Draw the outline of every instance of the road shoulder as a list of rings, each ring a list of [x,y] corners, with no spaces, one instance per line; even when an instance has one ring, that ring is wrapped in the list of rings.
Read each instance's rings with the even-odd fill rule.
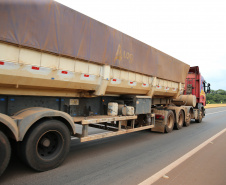
[[[166,174],[165,178],[163,177],[154,183],[154,185],[177,184],[189,185],[192,184],[206,185],[211,184],[209,185],[216,184],[226,184],[226,178],[225,174],[226,170],[226,162],[225,158],[226,154],[226,131],[223,134],[211,142],[203,148],[188,159],[172,170]]]

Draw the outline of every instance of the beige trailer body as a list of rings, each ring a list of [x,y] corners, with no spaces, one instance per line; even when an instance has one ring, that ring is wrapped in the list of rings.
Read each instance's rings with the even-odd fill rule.
[[[106,95],[136,94],[145,95],[156,97],[160,96],[176,98],[183,90],[183,84],[176,82],[160,79],[156,77],[144,75],[137,73],[115,68],[108,65],[101,65],[79,60],[63,57],[48,53],[21,47],[1,42],[0,45],[0,94],[19,95],[53,96],[74,97],[88,97]]]
[[[19,46],[32,48],[41,51],[50,52],[59,55],[81,60],[90,61],[96,64],[105,65],[109,65],[118,68],[146,75],[155,76],[162,79],[184,83],[190,66],[177,59],[119,31],[91,18],[52,0],[33,0],[25,1],[21,0],[19,4],[17,0],[10,0],[10,4],[4,1],[0,3],[0,28],[0,40],[6,42],[15,44]],[[63,61],[62,61],[60,66],[64,66]]]
[[[17,0],[12,0],[12,3],[0,3],[0,28],[0,140],[7,144],[5,148],[10,150],[10,145],[7,139],[11,137],[17,141],[21,141],[19,150],[23,157],[33,169],[40,171],[50,170],[62,163],[70,147],[71,136],[77,137],[83,142],[149,129],[160,132],[171,132],[173,128],[180,129],[184,126],[189,126],[191,118],[200,123],[205,113],[203,106],[196,105],[196,98],[192,96],[179,96],[183,94],[185,80],[189,69],[188,65],[160,51],[137,40],[112,28],[51,0],[43,0],[41,4],[39,0],[31,0],[25,3],[18,4]],[[109,132],[89,135],[88,127],[103,129]],[[82,128],[80,133],[75,128],[79,123]],[[8,163],[8,155],[4,163]],[[0,174],[5,170],[0,168]],[[52,145],[56,146],[53,152]],[[109,109],[110,114],[106,115]]]

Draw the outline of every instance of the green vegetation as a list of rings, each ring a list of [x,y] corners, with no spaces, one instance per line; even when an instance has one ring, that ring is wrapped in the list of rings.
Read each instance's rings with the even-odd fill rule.
[[[209,104],[224,103],[226,103],[226,91],[221,89],[217,90],[211,90],[211,91],[208,95],[207,93],[207,98],[206,103]]]

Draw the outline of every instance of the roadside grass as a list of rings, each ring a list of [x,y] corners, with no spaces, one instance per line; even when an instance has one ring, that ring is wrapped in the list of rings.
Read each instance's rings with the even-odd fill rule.
[[[208,104],[204,107],[207,108],[205,109],[210,108],[222,107],[226,107],[226,104]]]

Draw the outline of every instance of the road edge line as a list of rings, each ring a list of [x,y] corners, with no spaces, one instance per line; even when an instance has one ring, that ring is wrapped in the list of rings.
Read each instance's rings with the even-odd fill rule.
[[[213,136],[207,140],[205,141],[201,144],[187,153],[181,157],[164,168],[150,177],[143,181],[144,182],[139,183],[139,185],[150,185],[152,184],[161,178],[161,177],[169,172],[186,160],[190,157],[196,153],[212,141],[221,135],[226,131],[226,128],[224,129]]]
[[[215,114],[215,113],[226,112],[226,110],[222,111],[220,111],[211,113],[207,113],[206,115]]]

